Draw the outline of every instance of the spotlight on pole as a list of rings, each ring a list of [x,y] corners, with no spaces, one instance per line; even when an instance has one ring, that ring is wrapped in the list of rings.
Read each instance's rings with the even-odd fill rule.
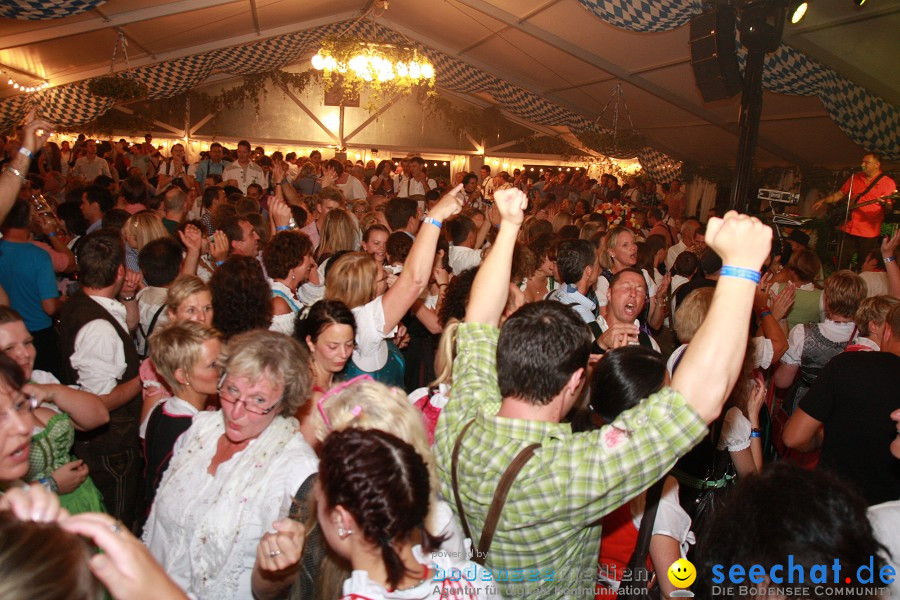
[[[862,7],[866,2],[868,0],[852,0],[853,4],[858,7]]]
[[[799,2],[795,1],[790,4],[789,9],[791,16],[791,23],[796,24],[800,22],[804,17],[807,11],[808,7],[808,2]]]

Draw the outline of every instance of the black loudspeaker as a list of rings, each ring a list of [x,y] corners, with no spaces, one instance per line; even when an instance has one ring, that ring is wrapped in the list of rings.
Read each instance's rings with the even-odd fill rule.
[[[738,67],[736,49],[735,12],[731,7],[721,6],[693,17],[690,22],[690,36],[691,62],[696,84],[705,103],[730,98],[742,90],[742,78]]]

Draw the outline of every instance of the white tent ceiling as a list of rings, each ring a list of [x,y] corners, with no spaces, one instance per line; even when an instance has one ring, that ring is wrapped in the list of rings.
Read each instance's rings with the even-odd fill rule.
[[[704,105],[695,84],[691,68],[687,25],[665,33],[638,33],[617,28],[588,12],[577,0],[391,0],[389,10],[376,22],[415,41],[531,91],[589,119],[595,119],[609,99],[613,87],[621,80],[633,122],[655,147],[672,156],[704,164],[731,164],[737,148],[739,97]],[[108,73],[111,54],[119,29],[126,35],[131,66],[146,65],[357,18],[371,7],[373,0],[334,0],[324,3],[295,0],[181,0],[153,3],[141,0],[110,0],[92,11],[49,21],[0,20],[0,68],[28,86],[44,78],[56,86]],[[798,26],[787,25],[785,41],[894,105],[900,107],[900,84],[896,79],[897,31],[900,27],[900,0],[871,0],[860,10],[849,0],[813,0],[807,18]],[[857,163],[861,149],[834,123],[818,98],[765,93],[756,164],[807,164],[837,167]],[[0,99],[16,93],[1,82]]]

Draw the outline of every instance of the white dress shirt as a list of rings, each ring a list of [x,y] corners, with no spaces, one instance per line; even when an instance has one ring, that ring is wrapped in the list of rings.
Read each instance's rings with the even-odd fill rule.
[[[124,373],[127,368],[123,343],[115,329],[110,323],[102,319],[95,319],[82,326],[75,338],[74,351],[70,359],[71,364],[78,374],[77,383],[81,389],[98,395],[107,394],[115,388],[118,380]],[[89,297],[110,313],[127,332],[126,307],[116,300],[97,296]]]
[[[468,269],[479,266],[482,261],[482,250],[459,246],[450,245],[449,250],[449,254],[448,261],[453,273],[457,275]]]
[[[398,197],[405,198],[415,195],[424,195],[427,191],[423,183],[413,179],[405,177],[401,179],[398,189]],[[428,177],[427,181],[429,189],[436,189],[437,185],[434,179]]]
[[[687,249],[687,248],[683,241],[679,241],[679,242],[670,247],[668,251],[666,256],[665,263],[667,271],[671,271],[673,265],[679,255]]]
[[[252,161],[249,162],[246,167],[242,167],[237,160],[228,164],[225,168],[222,175],[223,182],[231,179],[235,180],[242,193],[246,195],[248,186],[252,183],[256,183],[265,188],[267,187],[265,174],[262,168]]]

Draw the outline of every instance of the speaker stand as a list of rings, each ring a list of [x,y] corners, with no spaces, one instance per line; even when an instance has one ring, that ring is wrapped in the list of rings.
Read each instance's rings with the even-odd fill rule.
[[[735,171],[729,208],[749,213],[749,194],[763,102],[762,78],[765,54],[762,50],[749,50],[745,65],[741,107],[739,120],[740,134]]]

